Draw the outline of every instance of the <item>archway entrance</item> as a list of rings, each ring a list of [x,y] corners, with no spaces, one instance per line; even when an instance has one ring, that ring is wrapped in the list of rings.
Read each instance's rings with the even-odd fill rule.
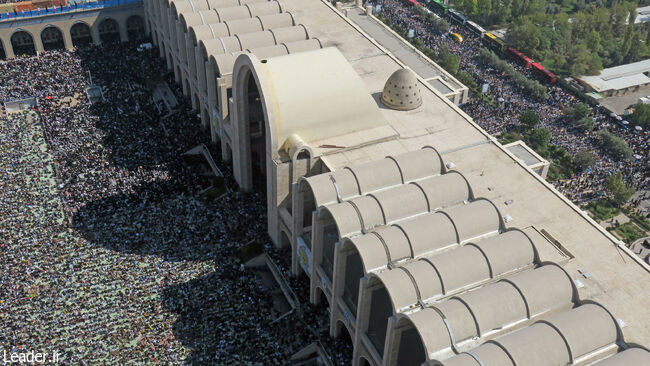
[[[263,192],[266,188],[266,131],[264,117],[264,112],[258,87],[256,81],[249,69],[244,77],[243,84],[244,88],[242,97],[244,101],[243,110],[243,123],[246,139],[246,148],[244,160],[248,162],[246,167],[249,171],[248,175],[252,181],[252,188]]]
[[[139,16],[135,15],[127,18],[127,34],[129,41],[136,41],[140,40],[144,38],[145,34],[144,20]]]
[[[0,59],[2,60],[6,59],[6,54],[2,40],[0,40]]]
[[[36,55],[36,50],[34,42],[32,35],[25,31],[16,31],[11,37],[11,45],[15,55]]]
[[[41,40],[45,51],[49,51],[59,49],[65,49],[64,38],[62,32],[57,28],[53,26],[47,26],[41,33]]]
[[[81,47],[92,43],[92,39],[90,27],[84,23],[77,23],[72,26],[70,31],[71,35],[72,42],[74,47]]]
[[[98,31],[99,31],[100,40],[104,43],[112,43],[119,42],[120,40],[119,27],[117,21],[111,18],[107,18],[102,21],[99,25]]]

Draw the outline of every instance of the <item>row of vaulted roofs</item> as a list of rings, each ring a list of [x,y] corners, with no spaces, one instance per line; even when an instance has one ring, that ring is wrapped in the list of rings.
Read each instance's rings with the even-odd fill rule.
[[[520,163],[514,156],[501,146],[468,116],[438,93],[423,80],[418,79],[422,95],[422,106],[415,110],[404,112],[383,108],[378,108],[397,138],[383,139],[378,135],[375,143],[368,143],[353,149],[331,150],[324,153],[322,159],[331,170],[379,159],[384,156],[415,150],[425,145],[434,146],[441,152],[446,161],[453,162],[471,185],[475,196],[491,200],[501,212],[513,217],[518,227],[537,226],[547,231],[576,258],[563,266],[573,278],[580,278],[585,285],[578,289],[581,299],[593,299],[602,304],[626,324],[621,328],[626,340],[640,344],[650,344],[650,327],[646,301],[650,292],[648,277],[648,267],[626,248],[550,185]],[[393,72],[405,66],[325,1],[315,0],[284,0],[283,5],[287,11],[299,13],[302,21],[309,26],[310,33],[326,44],[335,44],[361,78],[375,99],[379,98],[386,82]],[[349,144],[349,135],[344,135],[327,141],[332,145],[345,146]],[[589,272],[590,278],[582,277],[581,272]]]

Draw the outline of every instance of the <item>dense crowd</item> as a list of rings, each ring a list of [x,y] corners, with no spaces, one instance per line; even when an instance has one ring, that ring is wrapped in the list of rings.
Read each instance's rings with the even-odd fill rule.
[[[518,125],[519,114],[526,110],[534,110],[540,116],[540,126],[550,130],[552,137],[551,143],[563,147],[571,154],[584,150],[592,152],[596,160],[595,164],[584,172],[569,179],[556,182],[556,187],[569,198],[578,204],[596,198],[603,192],[606,179],[609,175],[618,171],[622,172],[627,183],[638,189],[649,189],[650,181],[650,131],[638,131],[633,128],[621,128],[611,116],[603,109],[596,109],[592,115],[596,120],[596,130],[585,133],[574,131],[562,116],[562,112],[565,108],[575,106],[580,100],[559,86],[548,85],[549,100],[541,102],[532,99],[519,89],[509,80],[477,60],[477,55],[482,46],[480,39],[460,26],[451,24],[450,32],[456,32],[464,36],[461,44],[448,35],[439,33],[423,19],[416,17],[406,1],[398,0],[381,0],[381,15],[406,30],[414,30],[415,36],[421,40],[425,46],[435,50],[445,47],[460,57],[459,70],[467,72],[473,75],[478,85],[489,84],[488,95],[498,102],[494,107],[476,97],[461,107],[467,113],[483,128],[491,134],[496,136]],[[602,128],[606,128],[625,140],[639,158],[634,158],[629,161],[618,161],[602,151],[595,131]],[[533,78],[530,71],[513,62],[515,69]]]
[[[197,127],[201,124],[153,51],[135,52],[135,45],[113,45],[47,53],[39,57],[21,58],[0,63],[0,98],[4,100],[34,96],[38,103],[34,109],[0,116],[0,214],[0,349],[11,351],[61,352],[65,364],[95,365],[99,364],[210,365],[237,364],[284,365],[296,351],[318,340],[339,366],[351,360],[351,343],[328,338],[327,309],[306,305],[308,297],[302,293],[300,310],[275,323],[274,302],[253,272],[241,269],[238,257],[240,246],[253,240],[262,243],[283,272],[288,273],[288,256],[273,249],[266,234],[265,199],[261,193],[244,194],[232,190],[219,200],[209,201],[199,193],[210,184],[199,165],[182,157],[183,153],[210,138]],[[152,85],[167,81],[180,103],[172,113],[158,111],[151,98]],[[92,103],[85,94],[92,75],[93,83],[101,86],[104,99]],[[305,291],[305,284],[292,278],[290,284],[296,292]],[[222,166],[228,187],[235,183],[227,166]]]

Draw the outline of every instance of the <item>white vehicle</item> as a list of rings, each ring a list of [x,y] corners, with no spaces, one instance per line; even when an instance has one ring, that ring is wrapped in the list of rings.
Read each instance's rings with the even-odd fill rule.
[[[143,52],[145,50],[151,50],[153,46],[152,45],[151,43],[142,43],[144,44],[140,44],[137,48],[138,53],[139,52]]]

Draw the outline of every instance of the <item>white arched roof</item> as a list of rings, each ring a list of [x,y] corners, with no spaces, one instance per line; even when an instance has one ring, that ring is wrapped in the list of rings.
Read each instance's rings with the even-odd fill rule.
[[[611,357],[599,362],[595,363],[594,366],[618,366],[641,365],[650,365],[650,353],[648,350],[638,347],[632,347],[621,352]]]
[[[270,129],[274,131],[271,137],[274,141],[270,141],[272,154],[276,155],[288,137],[295,134],[308,143],[314,141],[385,125],[387,123],[362,80],[342,54],[335,48],[327,48],[261,60],[250,54],[242,54],[236,59],[233,80],[238,80],[237,72],[244,64],[248,64],[257,79],[266,79],[258,83],[261,85],[266,114],[265,120],[271,124]]]
[[[619,330],[616,322],[605,308],[597,304],[590,303],[553,315],[547,320],[538,321],[532,325],[490,341],[468,352],[463,353],[443,361],[434,362],[433,365],[458,366],[504,365],[523,366],[543,366],[572,364],[578,358],[607,347],[615,346],[619,339]],[[641,355],[636,353],[630,359],[635,359]],[[509,360],[504,363],[493,363],[496,361]]]
[[[388,264],[423,256],[435,255],[440,250],[459,243],[458,228],[465,230],[463,225],[475,225],[471,232],[481,236],[499,231],[499,213],[489,201],[481,199],[471,203],[436,212],[423,215],[374,230],[368,234],[354,236],[343,241],[343,249],[352,245],[359,254],[365,274],[386,268]],[[481,259],[480,263],[471,270],[485,269],[482,271],[490,278],[510,271],[523,263],[533,263],[536,257],[533,245],[527,235],[517,230],[511,230],[496,236],[469,244],[462,252],[468,255],[462,260]],[[361,223],[353,206],[344,202],[339,206],[348,208],[343,216],[340,210],[335,212],[338,218],[337,223],[342,222],[347,233],[356,229]],[[459,219],[461,211],[464,217]]]
[[[490,273],[489,266],[486,258],[478,247],[473,245],[465,245],[438,255],[421,258],[382,272],[368,274],[369,282],[380,281],[389,293],[395,313],[401,312],[420,303],[429,303],[441,297],[476,285],[494,278]],[[555,283],[549,286],[552,290],[546,292],[552,302],[557,303],[559,298],[567,297],[571,299],[574,293],[569,280],[569,285],[563,287],[562,283]],[[537,272],[534,278],[543,278],[547,280],[555,280],[556,271],[561,273],[560,281],[567,281],[568,277],[562,269],[552,264]],[[518,263],[512,262],[513,267],[509,272],[531,266],[531,262],[522,257],[522,262]],[[528,299],[522,307],[524,314],[528,314]],[[517,294],[522,293],[516,284],[510,283],[509,286],[515,288]],[[529,247],[530,253],[529,260],[534,259],[533,250]],[[556,291],[557,288],[568,288],[568,291]],[[530,294],[534,306],[537,299]],[[363,256],[367,251],[359,251],[363,261]],[[510,244],[506,239],[505,244]]]
[[[319,215],[329,214],[336,223],[341,238],[363,233],[379,226],[384,226],[411,217],[421,215],[413,219],[396,224],[405,232],[415,252],[420,252],[416,247],[429,241],[432,226],[436,219],[422,214],[430,213],[430,209],[456,205],[470,199],[470,190],[464,177],[458,173],[454,172],[425,179],[417,183],[403,184],[397,163],[388,157],[379,161],[379,166],[364,164],[361,170],[357,167],[349,168],[362,192],[374,191],[387,185],[391,188],[352,198],[342,202],[319,207]],[[462,235],[479,231],[485,235],[485,226],[496,220],[498,229],[499,216],[495,208],[489,201],[480,200],[470,206],[473,208],[459,208],[449,210],[456,215],[451,221],[458,220],[463,231]],[[472,220],[477,219],[470,230],[465,223],[465,212]],[[424,192],[419,183],[426,183],[430,190]],[[489,211],[496,212],[496,219],[489,217]],[[432,198],[431,192],[435,192]]]
[[[421,310],[397,316],[398,324],[408,324],[417,330],[427,355],[427,359],[444,358],[454,355],[454,348],[457,344],[469,340],[479,342],[481,338],[496,331],[515,326],[523,321],[530,319],[527,312],[527,299],[510,282],[500,281],[432,305]],[[546,285],[547,267],[557,267],[553,265],[549,265],[525,272],[534,278],[538,286]],[[553,299],[557,304],[557,308],[568,308],[572,307],[572,296],[564,294]],[[564,282],[568,282],[569,288],[571,280],[565,277]]]
[[[300,184],[309,186],[313,195],[316,207],[327,205],[346,200],[363,194],[362,192],[368,193],[373,189],[384,189],[396,184],[401,184],[425,178],[439,175],[444,172],[444,168],[441,157],[436,150],[430,147],[423,148],[402,154],[385,158],[379,161],[356,165],[330,172],[308,177],[303,177],[299,180]],[[381,176],[372,174],[373,170],[379,170],[380,167],[389,167],[386,172],[382,172]],[[358,181],[360,176],[363,181]]]

